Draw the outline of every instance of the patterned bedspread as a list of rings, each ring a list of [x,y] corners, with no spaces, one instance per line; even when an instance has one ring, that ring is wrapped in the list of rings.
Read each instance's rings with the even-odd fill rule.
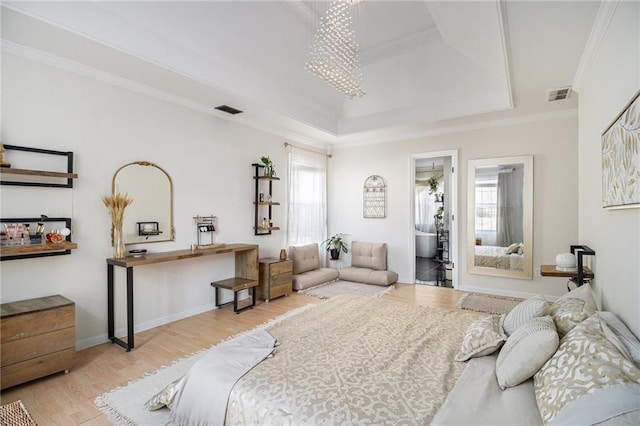
[[[470,323],[483,314],[414,306],[378,298],[344,296],[331,299],[314,308],[276,324],[267,330],[280,342],[273,357],[267,359],[246,374],[232,390],[228,404],[226,424],[284,424],[299,425],[324,424],[428,424],[465,368],[465,364],[453,361],[454,354],[459,350],[464,332]]]
[[[493,246],[475,246],[475,255],[474,266],[495,268],[509,270],[522,270],[522,260],[523,256],[518,254],[506,254],[507,247]]]

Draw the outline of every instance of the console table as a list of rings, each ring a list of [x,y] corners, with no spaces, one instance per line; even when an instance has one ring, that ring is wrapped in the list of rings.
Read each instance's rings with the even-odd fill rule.
[[[108,337],[112,342],[117,344],[129,351],[134,348],[134,330],[133,267],[182,260],[229,253],[235,253],[235,278],[243,279],[258,282],[258,245],[252,244],[228,244],[223,247],[191,250],[192,249],[153,253],[137,257],[129,256],[121,259],[111,258],[107,259],[108,320]],[[114,293],[114,266],[126,268],[127,337],[127,342],[115,336]]]

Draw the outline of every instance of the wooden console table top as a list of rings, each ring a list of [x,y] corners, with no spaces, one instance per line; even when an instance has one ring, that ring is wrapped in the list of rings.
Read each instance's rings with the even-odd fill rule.
[[[206,256],[258,249],[258,245],[254,244],[228,244],[223,247],[191,250],[191,249],[162,252],[152,253],[147,254],[138,257],[130,256],[120,259],[111,258],[107,259],[107,264],[123,267],[131,267],[173,261]]]

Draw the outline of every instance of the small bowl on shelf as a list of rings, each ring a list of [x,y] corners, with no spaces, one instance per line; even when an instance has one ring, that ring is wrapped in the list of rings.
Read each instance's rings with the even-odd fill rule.
[[[140,257],[146,254],[147,250],[145,249],[132,249],[134,250],[129,250],[128,253],[131,256],[136,257]]]

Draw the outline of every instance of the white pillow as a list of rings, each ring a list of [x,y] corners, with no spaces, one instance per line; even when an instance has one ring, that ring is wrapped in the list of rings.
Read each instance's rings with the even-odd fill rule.
[[[617,349],[622,345],[612,333],[604,333],[602,319],[596,314],[578,324],[562,339],[556,352],[534,376],[534,388],[536,400],[543,421],[546,425],[557,417],[562,419],[564,409],[571,410],[573,405],[591,397],[600,391],[619,392],[622,396],[640,388],[640,370]],[[594,424],[609,418],[595,418],[587,416],[596,416],[600,417],[604,414],[602,410],[590,410],[582,409],[577,414],[583,418],[572,420],[572,424]],[[613,399],[620,400],[620,396]]]
[[[506,316],[504,322],[504,331],[508,336],[515,332],[520,327],[536,317],[547,315],[548,305],[546,301],[542,295],[536,295],[522,302],[514,307]]]
[[[614,313],[609,311],[597,311],[598,315],[609,328],[623,344],[630,358],[639,369],[640,367],[640,342],[638,339]]]
[[[578,324],[595,313],[598,309],[589,284],[585,284],[562,296],[553,303],[550,308],[550,313],[555,322],[558,333],[561,339],[565,335]]]
[[[504,333],[503,326],[504,315],[498,316],[487,316],[473,322],[466,331],[463,340],[461,348],[455,356],[454,359],[461,362],[466,361],[471,358],[480,357],[494,353],[508,339]]]
[[[520,246],[520,244],[518,243],[514,243],[509,246],[508,246],[506,250],[506,254],[512,254],[517,252]]]
[[[496,378],[501,389],[516,386],[533,376],[555,352],[559,344],[559,339],[553,319],[549,315],[535,318],[521,326],[509,337],[498,355],[496,363]]]

